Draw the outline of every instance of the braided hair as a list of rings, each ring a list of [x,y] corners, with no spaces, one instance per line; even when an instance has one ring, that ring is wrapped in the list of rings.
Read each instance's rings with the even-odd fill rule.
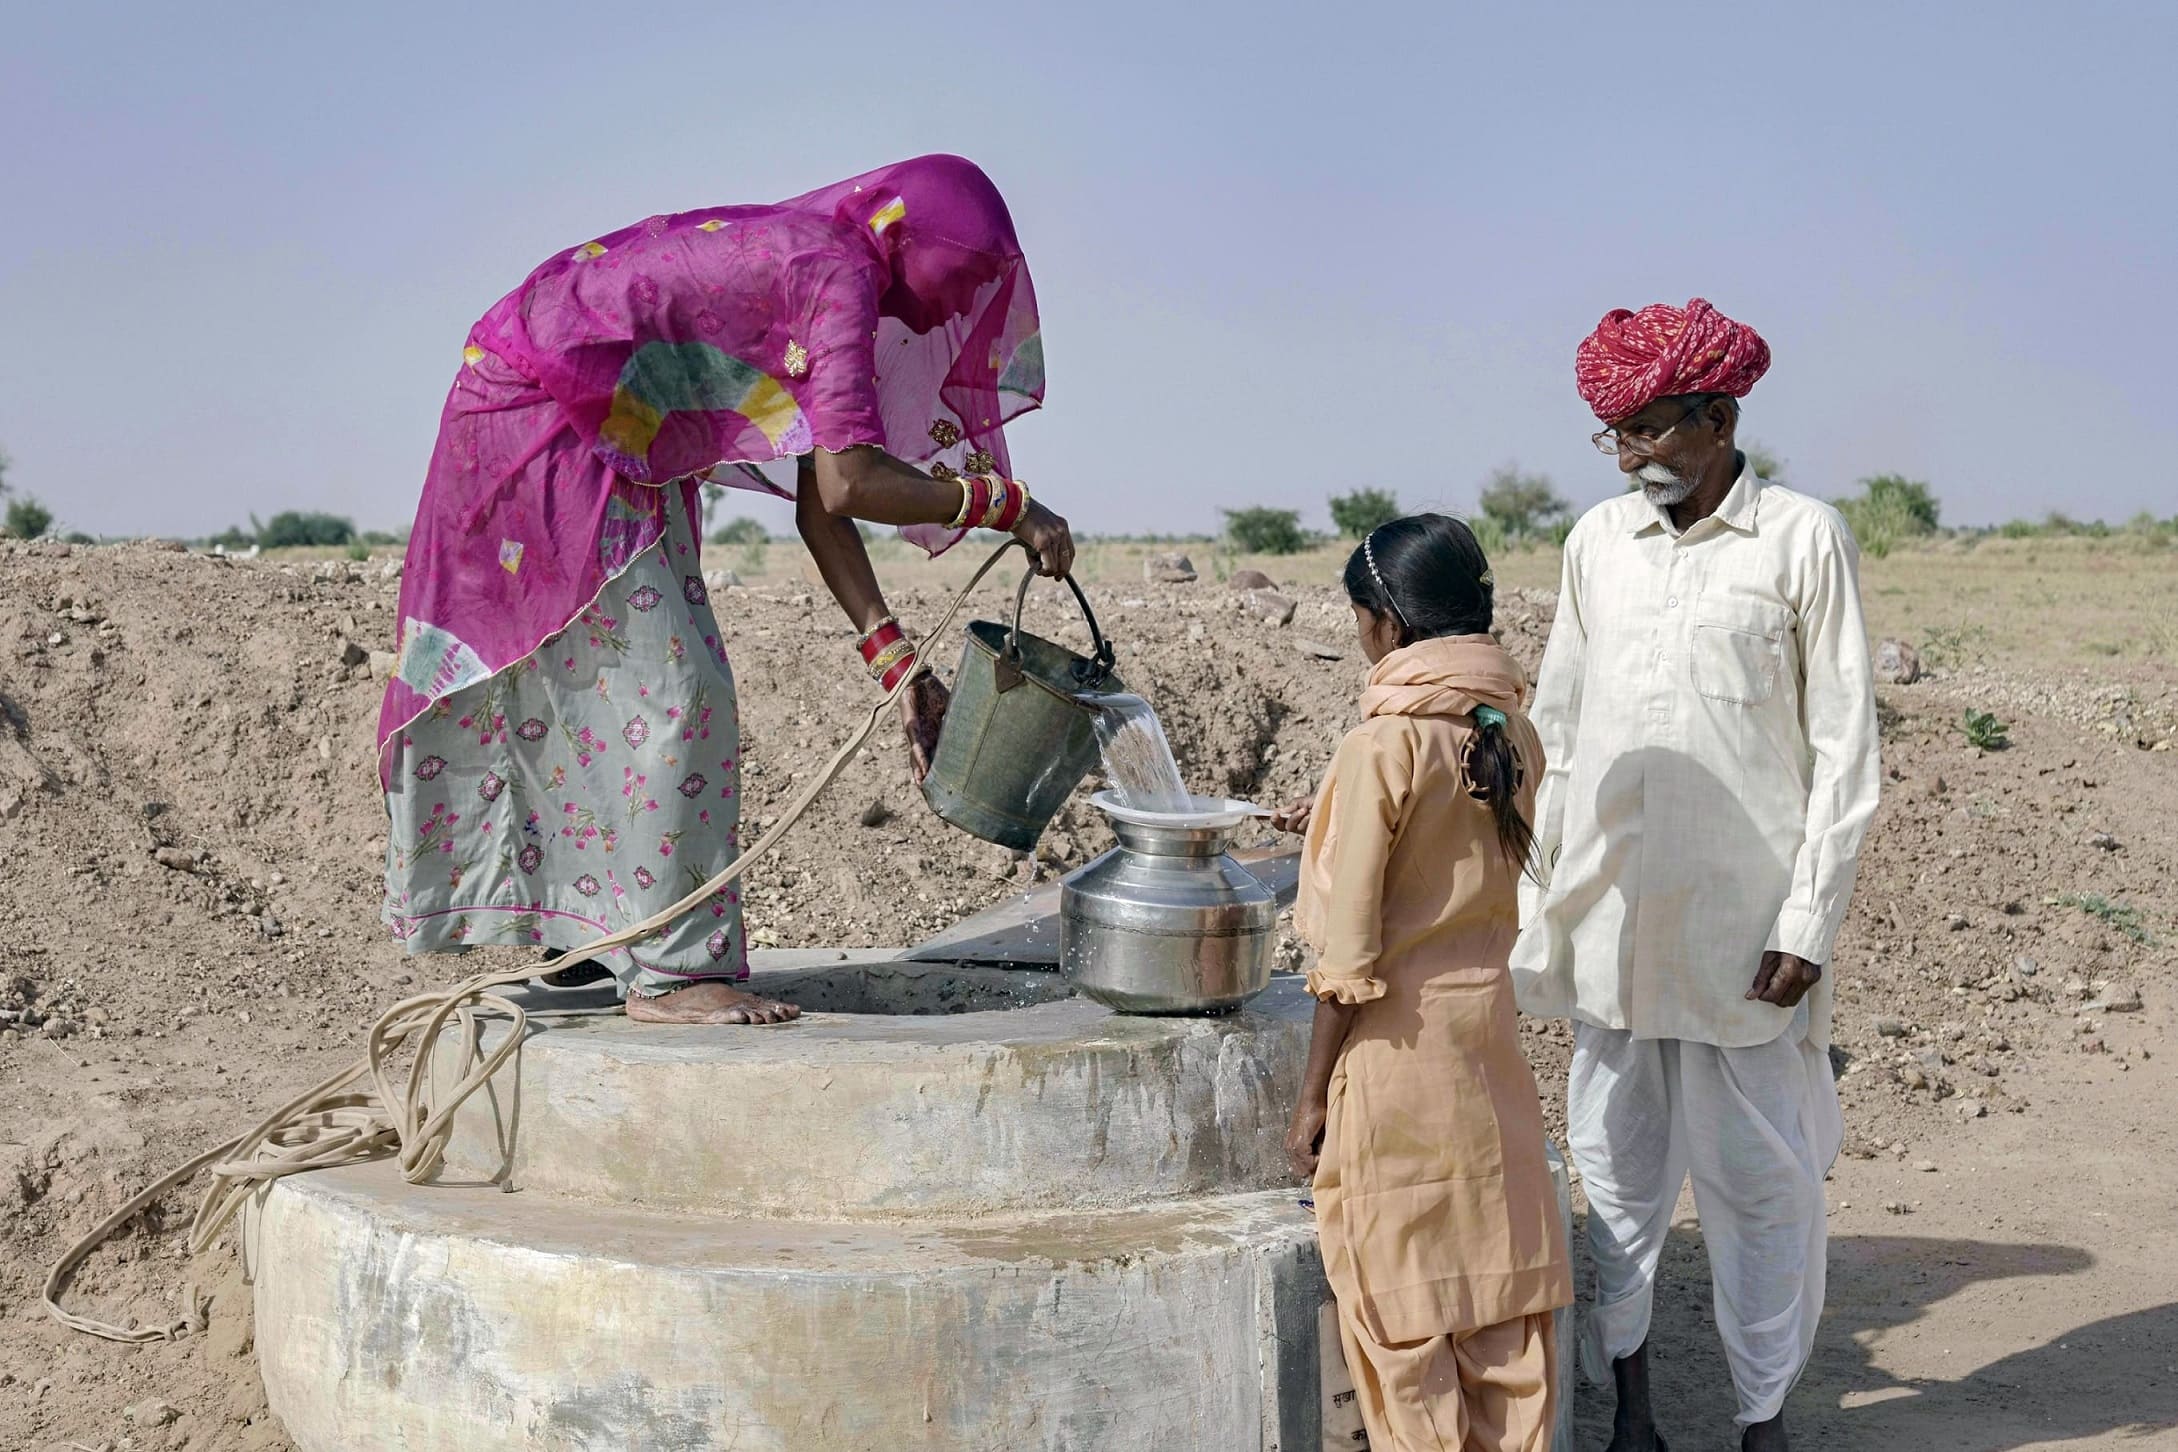
[[[1432,638],[1490,633],[1494,612],[1494,577],[1482,548],[1466,524],[1448,515],[1424,514],[1397,518],[1371,532],[1351,554],[1342,579],[1351,602],[1399,625],[1401,647]],[[1500,712],[1486,707],[1475,711],[1477,739],[1464,762],[1472,794],[1490,808],[1501,848],[1508,860],[1532,872],[1533,828],[1518,807],[1522,768]]]

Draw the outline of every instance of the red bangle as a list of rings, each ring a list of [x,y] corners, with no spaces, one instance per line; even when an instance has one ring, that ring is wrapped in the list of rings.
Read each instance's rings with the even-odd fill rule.
[[[989,520],[987,527],[1001,533],[1012,533],[1025,513],[1028,497],[1025,487],[1016,481],[994,480],[994,489],[1004,493],[995,502],[994,517]]]
[[[873,666],[888,647],[905,639],[905,634],[895,618],[888,616],[883,619],[868,633],[859,639],[858,649],[866,664]]]
[[[919,653],[911,649],[877,679],[882,690],[888,695],[894,690],[905,675],[917,669],[919,662]]]

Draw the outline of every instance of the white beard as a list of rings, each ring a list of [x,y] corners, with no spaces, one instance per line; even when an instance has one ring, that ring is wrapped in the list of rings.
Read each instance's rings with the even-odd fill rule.
[[[1696,481],[1682,477],[1661,464],[1651,462],[1641,467],[1634,476],[1641,482],[1645,498],[1652,504],[1660,508],[1670,508],[1682,503],[1695,491]]]

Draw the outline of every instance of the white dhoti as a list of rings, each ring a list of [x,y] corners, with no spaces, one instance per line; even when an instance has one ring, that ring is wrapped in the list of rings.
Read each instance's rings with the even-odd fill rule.
[[[1842,1117],[1827,1053],[1809,1040],[1805,1008],[1778,1039],[1746,1048],[1723,1048],[1694,1041],[1647,1039],[1579,1023],[1569,1082],[1569,1146],[1588,1199],[1588,1239],[1597,1274],[1596,1302],[1582,1331],[1581,1358],[1592,1379],[1604,1380],[1612,1362],[1637,1350],[1648,1337],[1659,1258],[1681,1187],[1691,1171],[1696,1206],[1712,1270],[1714,1312],[1736,1389],[1742,1425],[1775,1417],[1809,1357],[1824,1300],[1826,1221],[1823,1180],[1842,1143]]]

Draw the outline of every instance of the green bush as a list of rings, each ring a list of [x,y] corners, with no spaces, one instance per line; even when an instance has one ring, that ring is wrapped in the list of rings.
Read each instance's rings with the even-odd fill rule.
[[[1897,475],[1879,475],[1861,481],[1863,496],[1875,507],[1896,511],[1913,521],[1919,533],[1933,533],[1939,526],[1939,505],[1926,483],[1909,480]]]
[[[289,547],[344,547],[357,540],[353,522],[345,518],[317,512],[283,511],[264,524],[255,541],[266,549]]]
[[[1970,744],[1982,752],[2001,750],[2009,745],[2007,724],[1988,712],[1969,709],[1964,716],[1962,728]]]
[[[1349,494],[1334,496],[1329,501],[1330,514],[1336,528],[1346,538],[1360,539],[1399,516],[1401,512],[1396,496],[1388,491],[1373,489],[1358,489]]]
[[[1301,528],[1299,511],[1259,507],[1223,511],[1227,534],[1237,549],[1246,553],[1280,555],[1300,553],[1309,546],[1308,537]]]
[[[357,562],[367,561],[370,556],[369,546],[360,540],[348,544],[345,553],[349,560]]]
[[[1899,543],[1933,534],[1938,526],[1940,506],[1927,485],[1895,475],[1879,475],[1861,481],[1861,494],[1834,502],[1865,553],[1876,558],[1883,558]]]
[[[1507,548],[1510,541],[1504,526],[1498,519],[1486,514],[1477,514],[1467,519],[1466,522],[1486,556],[1493,559]]]
[[[6,508],[5,519],[7,533],[19,539],[30,540],[43,536],[52,525],[53,519],[51,512],[35,499],[27,496],[10,500]]]
[[[737,517],[710,534],[709,542],[716,545],[729,546],[763,545],[769,540],[768,530],[758,521],[748,517]]]
[[[1561,520],[1571,516],[1571,506],[1557,494],[1547,475],[1521,473],[1516,466],[1508,465],[1494,472],[1480,494],[1478,505],[1481,516],[1497,523],[1506,540],[1524,540],[1539,534],[1546,534]]]

